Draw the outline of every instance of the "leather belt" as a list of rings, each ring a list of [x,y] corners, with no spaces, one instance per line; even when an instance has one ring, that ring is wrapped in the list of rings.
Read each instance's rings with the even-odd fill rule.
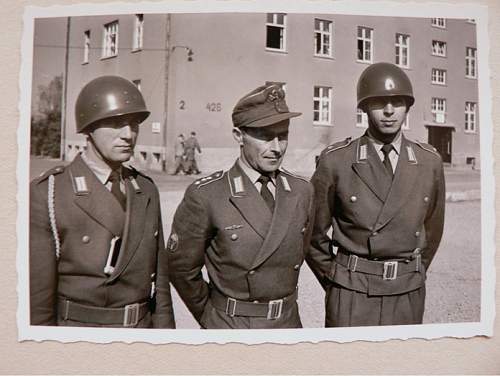
[[[270,320],[281,318],[282,311],[290,308],[296,302],[298,294],[297,289],[290,295],[281,299],[271,300],[267,302],[254,302],[238,300],[225,296],[215,289],[211,289],[211,302],[216,309],[223,311],[230,316],[261,317],[265,317]]]
[[[125,327],[134,327],[146,314],[150,309],[148,302],[129,304],[122,308],[110,308],[91,306],[78,303],[69,300],[65,298],[59,297],[58,302],[58,307],[59,315],[65,320],[71,320],[85,323],[107,325],[122,325]]]
[[[386,280],[393,280],[397,278],[397,276],[414,272],[419,272],[421,269],[421,255],[417,254],[412,260],[396,261],[376,261],[367,259],[353,254],[347,253],[343,250],[339,249],[335,258],[335,262],[345,267],[352,272],[358,272],[380,276]]]

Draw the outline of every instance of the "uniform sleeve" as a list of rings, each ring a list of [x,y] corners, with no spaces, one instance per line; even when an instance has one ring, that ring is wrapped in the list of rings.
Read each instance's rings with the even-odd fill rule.
[[[49,221],[47,191],[43,192],[42,188],[47,186],[43,184],[30,183],[30,223],[29,234],[30,238],[29,245],[30,304],[30,320],[32,325],[57,325],[57,266],[55,245],[52,234]]]
[[[316,170],[311,180],[314,188],[314,216],[313,227],[309,252],[306,257],[306,261],[322,286],[326,288],[329,283],[328,277],[330,273],[333,256],[330,251],[331,245],[331,238],[327,235],[332,223],[332,218],[334,203],[334,182],[329,169],[324,159],[320,159]]]
[[[167,249],[169,256],[171,281],[182,299],[195,318],[199,322],[209,295],[208,283],[203,279],[202,271],[205,261],[205,251],[210,239],[211,233],[209,217],[209,213],[196,188],[189,187],[175,214],[172,227],[172,232],[167,243]]]
[[[175,322],[171,296],[168,259],[168,255],[165,249],[162,223],[159,200],[158,201],[158,226],[157,249],[157,260],[156,283],[155,308],[152,318],[153,318],[153,326],[156,328],[175,328]]]
[[[427,239],[427,247],[422,254],[424,266],[428,269],[434,257],[440,243],[442,237],[444,225],[445,205],[446,194],[444,173],[442,161],[439,159],[439,165],[436,169],[434,181],[435,187],[435,193],[433,201],[433,205],[428,212],[424,223]]]

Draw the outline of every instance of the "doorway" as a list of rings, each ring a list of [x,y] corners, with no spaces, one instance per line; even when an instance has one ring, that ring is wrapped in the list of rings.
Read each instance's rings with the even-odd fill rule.
[[[453,129],[452,127],[432,126],[428,126],[428,143],[435,147],[441,156],[444,163],[451,163],[452,143],[452,133]]]

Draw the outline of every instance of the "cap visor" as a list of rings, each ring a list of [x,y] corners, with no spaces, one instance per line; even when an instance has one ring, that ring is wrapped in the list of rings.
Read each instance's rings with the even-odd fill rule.
[[[240,126],[241,127],[246,127],[253,128],[269,126],[282,121],[285,120],[302,115],[302,113],[298,112],[288,112],[286,113],[277,114],[261,119],[257,120],[247,124]]]

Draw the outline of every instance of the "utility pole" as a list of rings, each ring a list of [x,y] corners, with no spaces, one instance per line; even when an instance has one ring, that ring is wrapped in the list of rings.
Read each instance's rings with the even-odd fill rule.
[[[167,171],[167,144],[168,138],[167,134],[168,118],[169,87],[170,72],[169,74],[171,50],[170,52],[170,37],[171,15],[167,13],[166,18],[166,29],[165,52],[165,67],[164,86],[165,90],[164,99],[164,108],[163,135],[163,145],[162,167],[162,171]]]
[[[67,91],[68,74],[69,56],[69,50],[71,21],[71,17],[67,17],[66,32],[65,58],[64,72],[63,75],[63,90],[61,104],[61,125],[60,138],[61,136],[60,145],[60,159],[65,161],[66,129],[66,125]]]

